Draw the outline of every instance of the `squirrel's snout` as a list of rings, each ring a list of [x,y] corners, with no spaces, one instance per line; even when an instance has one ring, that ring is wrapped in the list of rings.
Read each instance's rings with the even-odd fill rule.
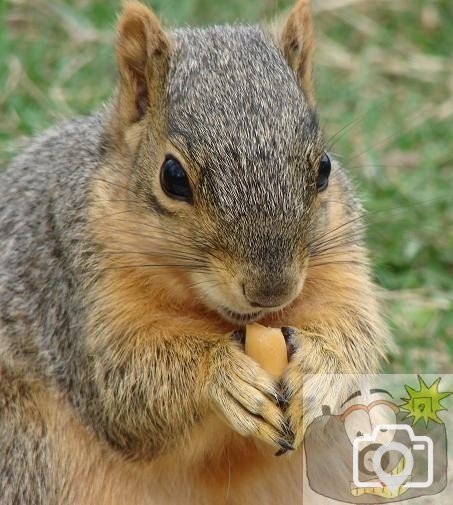
[[[291,302],[297,294],[297,282],[293,279],[290,278],[277,281],[270,279],[266,279],[266,281],[257,283],[255,282],[243,282],[243,292],[246,299],[252,308],[275,308],[284,306]]]

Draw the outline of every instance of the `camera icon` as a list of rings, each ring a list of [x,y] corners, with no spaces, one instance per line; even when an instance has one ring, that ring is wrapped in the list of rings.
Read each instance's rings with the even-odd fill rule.
[[[403,424],[381,424],[374,427],[372,433],[359,436],[353,440],[353,483],[358,488],[382,488],[397,489],[401,486],[407,489],[412,488],[429,488],[433,482],[433,440],[427,436],[417,436],[409,425]],[[423,466],[426,470],[426,480],[412,480],[412,474],[414,467],[414,456],[416,461],[424,460]],[[380,433],[388,432],[400,435],[404,435],[405,443],[393,440],[383,444],[379,443]],[[359,476],[364,466],[364,460],[371,464],[371,470],[378,478],[369,480],[361,480]]]

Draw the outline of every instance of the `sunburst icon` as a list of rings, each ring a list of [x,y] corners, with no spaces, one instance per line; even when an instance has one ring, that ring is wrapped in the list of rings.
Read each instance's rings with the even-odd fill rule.
[[[415,389],[407,385],[404,386],[409,397],[407,398],[400,398],[405,402],[400,405],[400,410],[408,412],[407,417],[413,417],[412,425],[414,425],[422,418],[427,427],[430,420],[436,423],[444,424],[437,414],[442,411],[448,410],[441,403],[442,400],[453,394],[452,392],[440,392],[439,389],[441,378],[437,378],[429,387],[425,382],[420,375],[418,375],[419,389]]]

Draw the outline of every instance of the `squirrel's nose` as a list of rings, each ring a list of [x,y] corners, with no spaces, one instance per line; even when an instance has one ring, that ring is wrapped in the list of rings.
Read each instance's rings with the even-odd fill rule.
[[[243,292],[247,301],[252,307],[273,308],[279,307],[288,303],[294,298],[294,289],[290,282],[280,282],[272,285],[268,284],[260,286],[253,286],[243,282]]]

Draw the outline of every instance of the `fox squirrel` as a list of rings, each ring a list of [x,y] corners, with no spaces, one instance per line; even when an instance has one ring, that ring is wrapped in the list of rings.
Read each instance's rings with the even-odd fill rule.
[[[385,330],[362,239],[361,208],[343,171],[329,155],[316,117],[312,77],[313,32],[308,0],[299,0],[276,35],[256,26],[220,26],[164,32],[152,11],[136,1],[127,2],[119,22],[116,51],[119,73],[118,89],[108,105],[90,117],[69,121],[34,139],[0,176],[0,504],[52,505],[57,504],[295,504],[301,502],[302,439],[306,426],[316,415],[314,406],[343,395],[339,382],[327,375],[302,381],[308,374],[352,374],[375,371],[385,348]],[[237,330],[252,321],[282,329],[293,354],[279,384],[243,351]]]

